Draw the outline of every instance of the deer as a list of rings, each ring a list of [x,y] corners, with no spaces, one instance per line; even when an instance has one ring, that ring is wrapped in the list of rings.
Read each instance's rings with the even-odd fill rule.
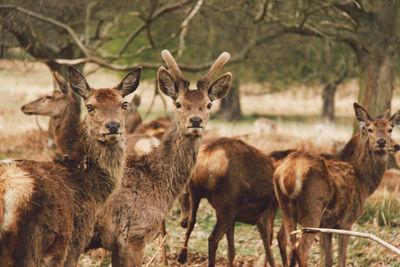
[[[138,107],[139,107],[141,102],[141,98],[140,95],[135,95],[132,99],[128,109],[127,109],[125,117],[126,125],[126,133],[128,134],[132,134],[142,123],[142,119],[138,111]]]
[[[81,111],[81,102],[80,97],[71,90],[65,79],[57,72],[52,72],[57,88],[53,92],[40,97],[22,106],[21,107],[21,111],[27,115],[33,115],[46,116],[51,118],[51,125],[50,130],[53,138],[58,149],[62,154],[67,155],[71,153],[77,140],[78,140],[76,133],[79,126]],[[140,104],[141,99],[139,95],[134,95],[125,113],[126,134],[131,134],[142,122],[141,116],[138,112],[138,108]]]
[[[217,219],[216,224],[208,240],[209,251],[208,258],[208,266],[215,266],[216,254],[219,241],[226,235],[228,246],[228,266],[232,267],[235,255],[234,238],[234,229],[236,221],[254,225],[256,224],[265,248],[266,256],[265,267],[268,261],[271,266],[275,265],[270,245],[272,241],[274,219],[278,205],[273,188],[273,176],[274,168],[272,158],[264,154],[260,151],[238,139],[222,137],[201,145],[193,175],[189,184],[190,200],[190,210],[185,239],[178,257],[179,263],[185,263],[187,256],[188,241],[196,221],[196,214],[201,199],[206,198],[215,210]]]
[[[79,136],[76,134],[80,126],[81,104],[81,98],[70,89],[68,84],[64,78],[57,72],[52,72],[53,78],[57,84],[57,88],[52,93],[42,96],[37,99],[22,106],[21,111],[27,115],[34,115],[47,116],[51,118],[51,121],[49,129],[57,147],[62,154],[68,154],[72,152],[77,141],[79,141]]]
[[[124,99],[138,87],[141,73],[141,67],[137,67],[127,74],[115,88],[93,89],[88,85],[84,76],[76,69],[69,67],[68,72],[70,86],[76,94],[83,98],[86,108],[88,112],[81,121],[76,133],[79,137],[74,149],[76,153],[67,159],[46,162],[24,159],[19,159],[3,162],[0,167],[0,266],[60,266],[64,265],[75,266],[79,255],[88,243],[93,232],[95,216],[98,209],[120,185],[125,161],[125,152],[124,113],[129,103]],[[85,162],[81,168],[76,168],[81,162]]]
[[[171,98],[175,107],[174,118],[162,139],[160,146],[144,156],[131,156],[127,157],[121,188],[114,193],[99,213],[96,223],[94,235],[88,249],[102,247],[111,251],[112,266],[141,266],[146,244],[153,240],[159,231],[161,223],[165,218],[177,197],[181,194],[188,182],[195,165],[202,133],[207,124],[213,100],[222,98],[227,94],[231,84],[232,76],[230,72],[221,75],[213,81],[215,75],[229,59],[230,55],[226,52],[222,53],[209,69],[208,73],[201,77],[197,83],[197,89],[189,89],[190,83],[181,71],[174,58],[168,50],[163,50],[161,54],[169,70],[162,66],[158,69],[157,78],[160,91]]]
[[[295,230],[297,222],[304,227],[322,227],[349,230],[362,213],[366,199],[375,191],[381,181],[387,166],[388,153],[391,148],[391,136],[392,128],[400,124],[400,110],[391,117],[388,110],[382,116],[372,119],[365,108],[354,102],[355,115],[360,125],[360,130],[357,147],[352,143],[355,154],[346,161],[339,159],[330,159],[305,152],[294,152],[288,155],[275,170],[273,182],[276,196],[281,210],[282,221],[285,231],[284,238],[290,237],[290,266],[295,266],[296,262],[301,266],[307,266],[308,252],[313,242],[315,234],[302,234],[299,244],[296,249],[296,236],[289,234]],[[332,252],[332,234],[320,234],[325,267],[333,265]],[[339,251],[338,266],[346,266],[346,253],[349,240],[348,236],[340,235],[339,240]],[[286,250],[286,240],[281,240],[278,235],[279,246]],[[288,266],[288,261],[283,261],[284,266]]]

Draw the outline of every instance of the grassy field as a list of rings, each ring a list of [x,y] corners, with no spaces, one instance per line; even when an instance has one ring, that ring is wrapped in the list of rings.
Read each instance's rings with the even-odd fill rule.
[[[208,128],[211,132],[224,136],[236,136],[241,138],[265,152],[296,147],[323,152],[333,152],[336,144],[341,144],[350,138],[353,116],[352,104],[356,99],[357,91],[356,80],[340,88],[337,95],[336,104],[337,123],[330,125],[320,124],[319,114],[322,103],[320,96],[320,88],[293,88],[284,92],[261,95],[253,93],[252,88],[259,88],[266,85],[245,84],[241,89],[242,93],[241,104],[245,119],[237,123],[231,123],[215,119],[210,120]],[[54,151],[46,147],[46,136],[38,128],[33,116],[25,116],[19,109],[21,105],[39,96],[52,90],[51,76],[47,68],[39,64],[0,61],[0,93],[2,97],[0,104],[0,159],[9,158],[31,158],[41,160],[48,160],[54,155]],[[387,175],[383,184],[368,200],[363,215],[352,230],[373,233],[398,247],[400,247],[400,180],[399,172],[393,171]],[[355,238],[351,238],[348,254],[348,266],[400,266],[400,257],[370,241]],[[197,218],[197,223],[189,243],[189,262],[186,266],[207,266],[207,239],[215,224],[215,215],[207,200],[202,200]],[[262,266],[264,259],[264,249],[255,226],[237,223],[235,231],[236,259],[236,266]],[[177,204],[171,212],[167,222],[168,235],[166,241],[170,266],[178,266],[176,258],[184,238],[185,229],[179,227],[179,210]],[[114,86],[121,79],[114,73],[100,71],[88,77],[89,84],[96,88]],[[82,256],[79,266],[106,266],[110,264],[109,254],[101,249]],[[253,122],[258,116],[265,116],[273,120],[277,126],[277,132],[261,136],[255,134]],[[139,87],[138,93],[142,96],[141,114],[147,114],[154,92],[154,81],[143,81]],[[160,266],[161,253],[157,253],[158,238],[147,248],[145,263],[155,254],[157,254],[152,266]],[[227,240],[223,239],[220,243],[217,256],[219,266],[225,266],[227,255]],[[152,111],[144,120],[148,120],[163,114],[163,105],[161,99],[157,97]],[[310,252],[310,266],[318,265],[320,256],[317,241]],[[400,108],[400,93],[397,89],[392,104],[394,110]],[[273,243],[273,251],[276,262],[281,263],[276,239]],[[279,213],[275,222],[275,237],[281,223]],[[39,124],[45,129],[48,120],[44,118],[39,118]],[[400,141],[399,130],[395,130],[394,139]],[[166,98],[168,111],[172,110],[170,100]],[[334,257],[337,258],[336,239],[334,245]]]

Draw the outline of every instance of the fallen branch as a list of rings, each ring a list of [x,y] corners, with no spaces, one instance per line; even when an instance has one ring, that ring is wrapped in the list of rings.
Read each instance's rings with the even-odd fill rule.
[[[318,228],[312,228],[306,227],[299,230],[298,230],[291,232],[291,235],[294,235],[302,233],[328,233],[346,235],[360,237],[369,239],[374,241],[389,249],[398,255],[400,255],[400,249],[383,240],[376,236],[372,234],[345,230],[336,229]]]
[[[145,267],[149,267],[154,260],[158,253],[161,247],[163,246],[168,235],[165,235],[162,241],[158,247],[156,251],[152,257],[149,261],[145,266]]]

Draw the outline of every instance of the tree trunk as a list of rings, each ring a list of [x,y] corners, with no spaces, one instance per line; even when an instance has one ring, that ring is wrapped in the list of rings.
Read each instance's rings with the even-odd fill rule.
[[[324,86],[322,94],[323,102],[322,119],[325,121],[333,122],[334,120],[334,113],[335,99],[335,95],[337,88],[337,83],[335,82],[329,82]]]
[[[229,93],[226,97],[222,99],[220,107],[216,115],[220,118],[229,121],[236,121],[241,119],[242,117],[241,109],[240,104],[240,96],[239,85],[240,83],[238,78],[234,78],[232,82]]]
[[[359,76],[359,88],[358,103],[365,107],[370,115],[370,116],[374,118],[382,114],[386,110],[391,108],[391,101],[393,93],[394,54],[392,49],[388,47],[383,47],[379,49],[372,49],[369,51],[357,55],[360,75]],[[355,124],[355,131],[358,127],[357,121]]]

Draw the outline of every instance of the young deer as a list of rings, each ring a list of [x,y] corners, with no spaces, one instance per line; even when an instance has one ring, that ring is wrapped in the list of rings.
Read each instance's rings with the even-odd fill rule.
[[[79,127],[81,108],[81,98],[70,90],[68,85],[64,78],[56,72],[53,72],[53,77],[59,89],[55,89],[52,93],[41,97],[29,103],[22,106],[21,109],[26,115],[34,115],[49,116],[51,119],[51,126],[49,130],[51,131],[56,145],[62,154],[67,154],[72,153],[74,147],[79,138],[77,134]]]
[[[220,138],[204,144],[200,148],[193,176],[189,185],[190,199],[190,212],[185,240],[179,256],[179,263],[185,263],[187,256],[187,245],[196,220],[196,215],[200,200],[206,197],[216,212],[217,222],[208,240],[209,246],[209,266],[215,266],[215,260],[218,243],[225,234],[228,242],[228,266],[233,266],[235,252],[234,241],[234,226],[236,221],[254,225],[256,224],[263,242],[266,254],[265,267],[268,261],[271,266],[275,266],[270,246],[273,233],[273,224],[278,204],[275,197],[273,186],[273,175],[274,169],[272,159],[253,147],[240,140],[229,138]]]
[[[53,90],[53,92],[26,104],[21,107],[21,111],[27,115],[34,115],[47,116],[51,118],[51,126],[49,130],[52,131],[51,135],[54,139],[55,144],[63,155],[70,155],[73,151],[75,144],[79,139],[79,137],[76,133],[78,132],[81,112],[81,104],[80,97],[71,90],[68,84],[62,76],[56,72],[53,72],[53,77],[56,82],[58,89]],[[136,95],[132,99],[131,104],[125,112],[125,116],[126,134],[132,133],[141,123],[142,121],[137,109],[140,104],[140,96]]]
[[[146,243],[154,239],[160,228],[161,223],[169,212],[175,200],[183,190],[189,179],[195,165],[202,132],[208,122],[209,114],[213,101],[226,95],[230,86],[232,75],[228,73],[221,75],[212,84],[212,80],[216,72],[229,60],[229,53],[223,53],[211,67],[208,73],[197,82],[198,89],[189,90],[189,82],[182,73],[169,51],[163,50],[162,55],[170,70],[160,67],[157,74],[159,87],[162,92],[172,98],[175,105],[175,115],[173,121],[162,139],[160,146],[148,154],[140,157],[128,157],[121,188],[109,199],[97,218],[95,233],[89,248],[103,247],[112,251],[112,266],[141,266]]]
[[[390,119],[388,111],[381,117],[372,119],[363,107],[355,103],[354,108],[361,130],[357,148],[353,146],[355,156],[348,158],[348,162],[340,160],[330,159],[301,152],[295,152],[286,157],[277,168],[274,175],[274,188],[281,209],[282,219],[286,234],[285,236],[290,236],[291,247],[290,260],[290,265],[294,266],[297,260],[300,266],[307,266],[308,252],[312,244],[315,234],[303,234],[296,249],[296,237],[289,234],[296,229],[296,222],[300,223],[304,227],[323,227],[349,230],[363,212],[364,204],[367,198],[378,186],[386,169],[391,139],[392,128],[400,124],[400,112],[395,113]],[[321,244],[325,257],[325,266],[331,266],[333,262],[332,255],[332,234],[321,234]],[[340,235],[339,240],[339,253],[338,266],[345,266],[346,258],[346,252],[349,240],[348,236]],[[280,247],[287,245],[285,239]],[[288,262],[284,261],[284,266],[288,266]],[[278,242],[282,243],[282,239],[278,238]]]
[[[92,236],[96,211],[120,184],[125,160],[124,113],[128,103],[123,99],[137,88],[142,68],[137,68],[128,74],[117,87],[110,89],[91,89],[82,75],[71,66],[68,70],[71,88],[84,99],[88,113],[82,121],[77,132],[79,139],[75,146],[76,155],[71,159],[55,162],[45,162],[29,160],[15,160],[10,163],[3,163],[0,168],[0,266],[62,266],[64,262],[68,266],[75,266],[79,255],[83,250]],[[85,162],[84,167],[76,168],[78,162]]]

